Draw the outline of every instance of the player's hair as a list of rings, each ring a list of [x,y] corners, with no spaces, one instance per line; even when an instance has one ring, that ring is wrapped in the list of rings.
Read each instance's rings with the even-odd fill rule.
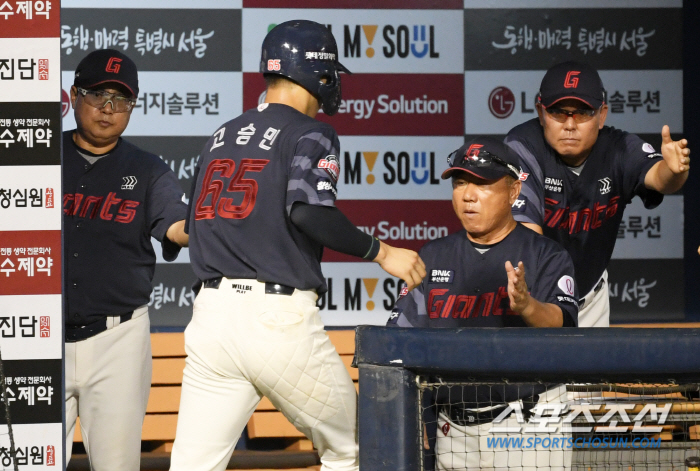
[[[286,77],[281,75],[269,74],[264,74],[264,76],[267,88],[271,88],[282,85],[286,83],[295,83],[294,81]]]

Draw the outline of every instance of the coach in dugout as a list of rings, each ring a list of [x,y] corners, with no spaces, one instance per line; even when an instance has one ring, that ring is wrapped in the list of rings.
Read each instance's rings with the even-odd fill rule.
[[[419,286],[411,292],[403,291],[387,324],[402,327],[575,327],[577,323],[577,294],[572,259],[559,244],[517,223],[511,214],[511,207],[519,196],[521,187],[518,156],[501,141],[487,137],[476,137],[448,156],[449,168],[443,172],[442,179],[451,178],[453,208],[464,230],[427,243],[419,252],[426,265],[427,275]],[[523,412],[521,419],[528,416],[535,404],[563,400],[561,387],[548,388],[541,384],[439,388],[435,397],[437,405],[437,438],[435,447],[438,470],[470,470],[542,465],[549,470],[570,468],[571,451],[489,449],[487,440],[493,421],[511,405],[516,404]],[[518,414],[513,414],[496,425],[519,427]],[[552,433],[547,437],[563,439],[563,433]]]
[[[523,172],[523,190],[513,209],[515,220],[560,243],[569,253],[573,259],[578,287],[583,296],[579,303],[579,327],[609,327],[610,311],[606,269],[613,251],[624,210],[635,195],[641,198],[646,208],[654,208],[662,202],[663,195],[677,192],[687,180],[690,160],[686,140],[672,141],[668,125],[663,127],[660,153],[637,136],[605,125],[608,109],[606,93],[597,71],[585,63],[566,62],[551,67],[542,80],[536,103],[538,117],[514,128],[507,135],[505,141],[519,156]]]

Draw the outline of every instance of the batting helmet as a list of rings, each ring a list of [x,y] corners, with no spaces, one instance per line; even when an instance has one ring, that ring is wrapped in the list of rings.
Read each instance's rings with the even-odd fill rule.
[[[337,112],[341,101],[341,86],[339,72],[351,73],[348,69],[338,62],[338,52],[336,42],[332,34],[324,25],[309,20],[292,20],[277,25],[268,33],[263,42],[261,56],[260,73],[281,75],[299,84],[316,98],[327,115],[332,115]],[[325,78],[326,82],[321,81]]]

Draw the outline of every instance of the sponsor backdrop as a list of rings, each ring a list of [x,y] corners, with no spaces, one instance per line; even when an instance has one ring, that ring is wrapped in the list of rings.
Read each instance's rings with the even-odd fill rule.
[[[662,124],[669,124],[675,137],[683,134],[682,5],[680,1],[635,0],[571,1],[565,9],[552,0],[526,2],[477,0],[377,0],[373,1],[255,0],[149,1],[146,8],[135,0],[127,0],[117,10],[104,2],[64,0],[61,13],[60,46],[62,63],[64,130],[75,126],[67,101],[74,68],[85,53],[110,46],[129,54],[139,66],[141,93],[125,136],[137,145],[159,155],[172,167],[188,196],[195,164],[202,146],[219,125],[264,100],[264,81],[258,71],[260,44],[272,25],[300,17],[327,24],[338,42],[340,59],[354,74],[343,76],[343,102],[336,117],[317,116],[337,128],[341,141],[338,205],[359,228],[395,245],[418,249],[427,241],[460,229],[452,212],[450,184],[439,179],[447,155],[472,134],[505,135],[512,127],[535,116],[534,98],[545,70],[560,60],[585,60],[600,69],[611,101],[608,124],[642,135],[658,148]],[[646,211],[637,200],[627,210],[610,267],[612,321],[683,319],[683,197],[675,194],[654,211]],[[326,325],[384,324],[401,284],[372,264],[326,250],[323,266],[330,290],[319,301]],[[152,324],[158,328],[183,328],[191,317],[194,278],[185,249],[174,263],[158,262],[151,301]],[[42,145],[20,161],[48,162]],[[16,52],[7,58],[23,59]],[[32,229],[32,220],[21,222]]]
[[[59,0],[31,1],[7,0],[0,3],[0,345],[6,382],[0,386],[8,403],[17,454],[11,455],[4,403],[0,408],[0,468],[5,469],[63,469],[64,461],[62,421],[63,405],[61,242],[61,200],[60,133],[61,129],[60,4]]]

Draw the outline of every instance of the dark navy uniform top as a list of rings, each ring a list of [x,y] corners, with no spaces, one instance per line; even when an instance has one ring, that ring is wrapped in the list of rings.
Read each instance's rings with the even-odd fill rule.
[[[574,280],[573,264],[567,252],[555,242],[519,224],[515,229],[497,244],[475,247],[468,239],[465,230],[426,243],[419,253],[426,266],[427,275],[419,286],[399,298],[387,325],[402,327],[527,327],[521,316],[511,310],[507,289],[508,283],[505,262],[510,261],[515,268],[520,260],[524,263],[525,279],[531,296],[541,302],[555,304],[561,308],[565,325],[576,326],[578,322],[578,294]],[[542,392],[545,386],[520,385],[511,387],[489,387],[451,388],[449,404],[460,404],[468,408],[482,407],[500,402],[508,402]],[[476,247],[490,247],[485,253],[480,253]]]
[[[522,169],[527,176],[523,181],[520,197],[512,207],[515,220],[537,224],[542,227],[544,235],[557,241],[570,253],[574,263],[577,284],[582,297],[593,289],[607,267],[613,251],[624,210],[635,195],[641,196],[646,208],[656,207],[663,201],[663,195],[645,187],[644,180],[648,170],[663,157],[637,136],[608,126],[602,128],[579,176],[569,169],[546,141],[538,119],[533,119],[512,129],[504,140],[520,156]]]
[[[125,314],[149,302],[156,258],[151,242],[151,236],[163,242],[163,255],[166,260],[174,260],[180,248],[164,236],[172,224],[186,218],[187,207],[182,201],[183,192],[174,173],[158,156],[146,152],[120,138],[118,144],[110,153],[91,164],[78,153],[78,148],[72,139],[73,131],[63,133],[63,180],[64,288],[66,307],[66,324],[77,326],[90,324],[107,315]]]
[[[577,292],[574,280],[574,270],[571,259],[565,250],[556,243],[519,224],[499,243],[484,247],[491,247],[482,254],[468,239],[465,230],[426,243],[419,253],[426,266],[427,274],[420,285],[398,300],[389,322],[401,327],[526,327],[525,321],[511,309],[507,289],[508,281],[504,263],[509,260],[515,268],[521,260],[525,268],[525,280],[531,296],[541,302],[554,304],[560,307],[564,316],[570,317],[570,321],[563,324],[577,325],[578,317]]]
[[[200,154],[193,184],[187,230],[190,235],[190,257],[194,273],[202,280],[220,277],[256,279],[260,281],[279,283],[301,289],[314,289],[321,294],[327,289],[320,265],[323,247],[300,231],[289,219],[294,202],[334,207],[337,191],[339,139],[331,127],[282,104],[263,104],[222,125],[209,140]]]

